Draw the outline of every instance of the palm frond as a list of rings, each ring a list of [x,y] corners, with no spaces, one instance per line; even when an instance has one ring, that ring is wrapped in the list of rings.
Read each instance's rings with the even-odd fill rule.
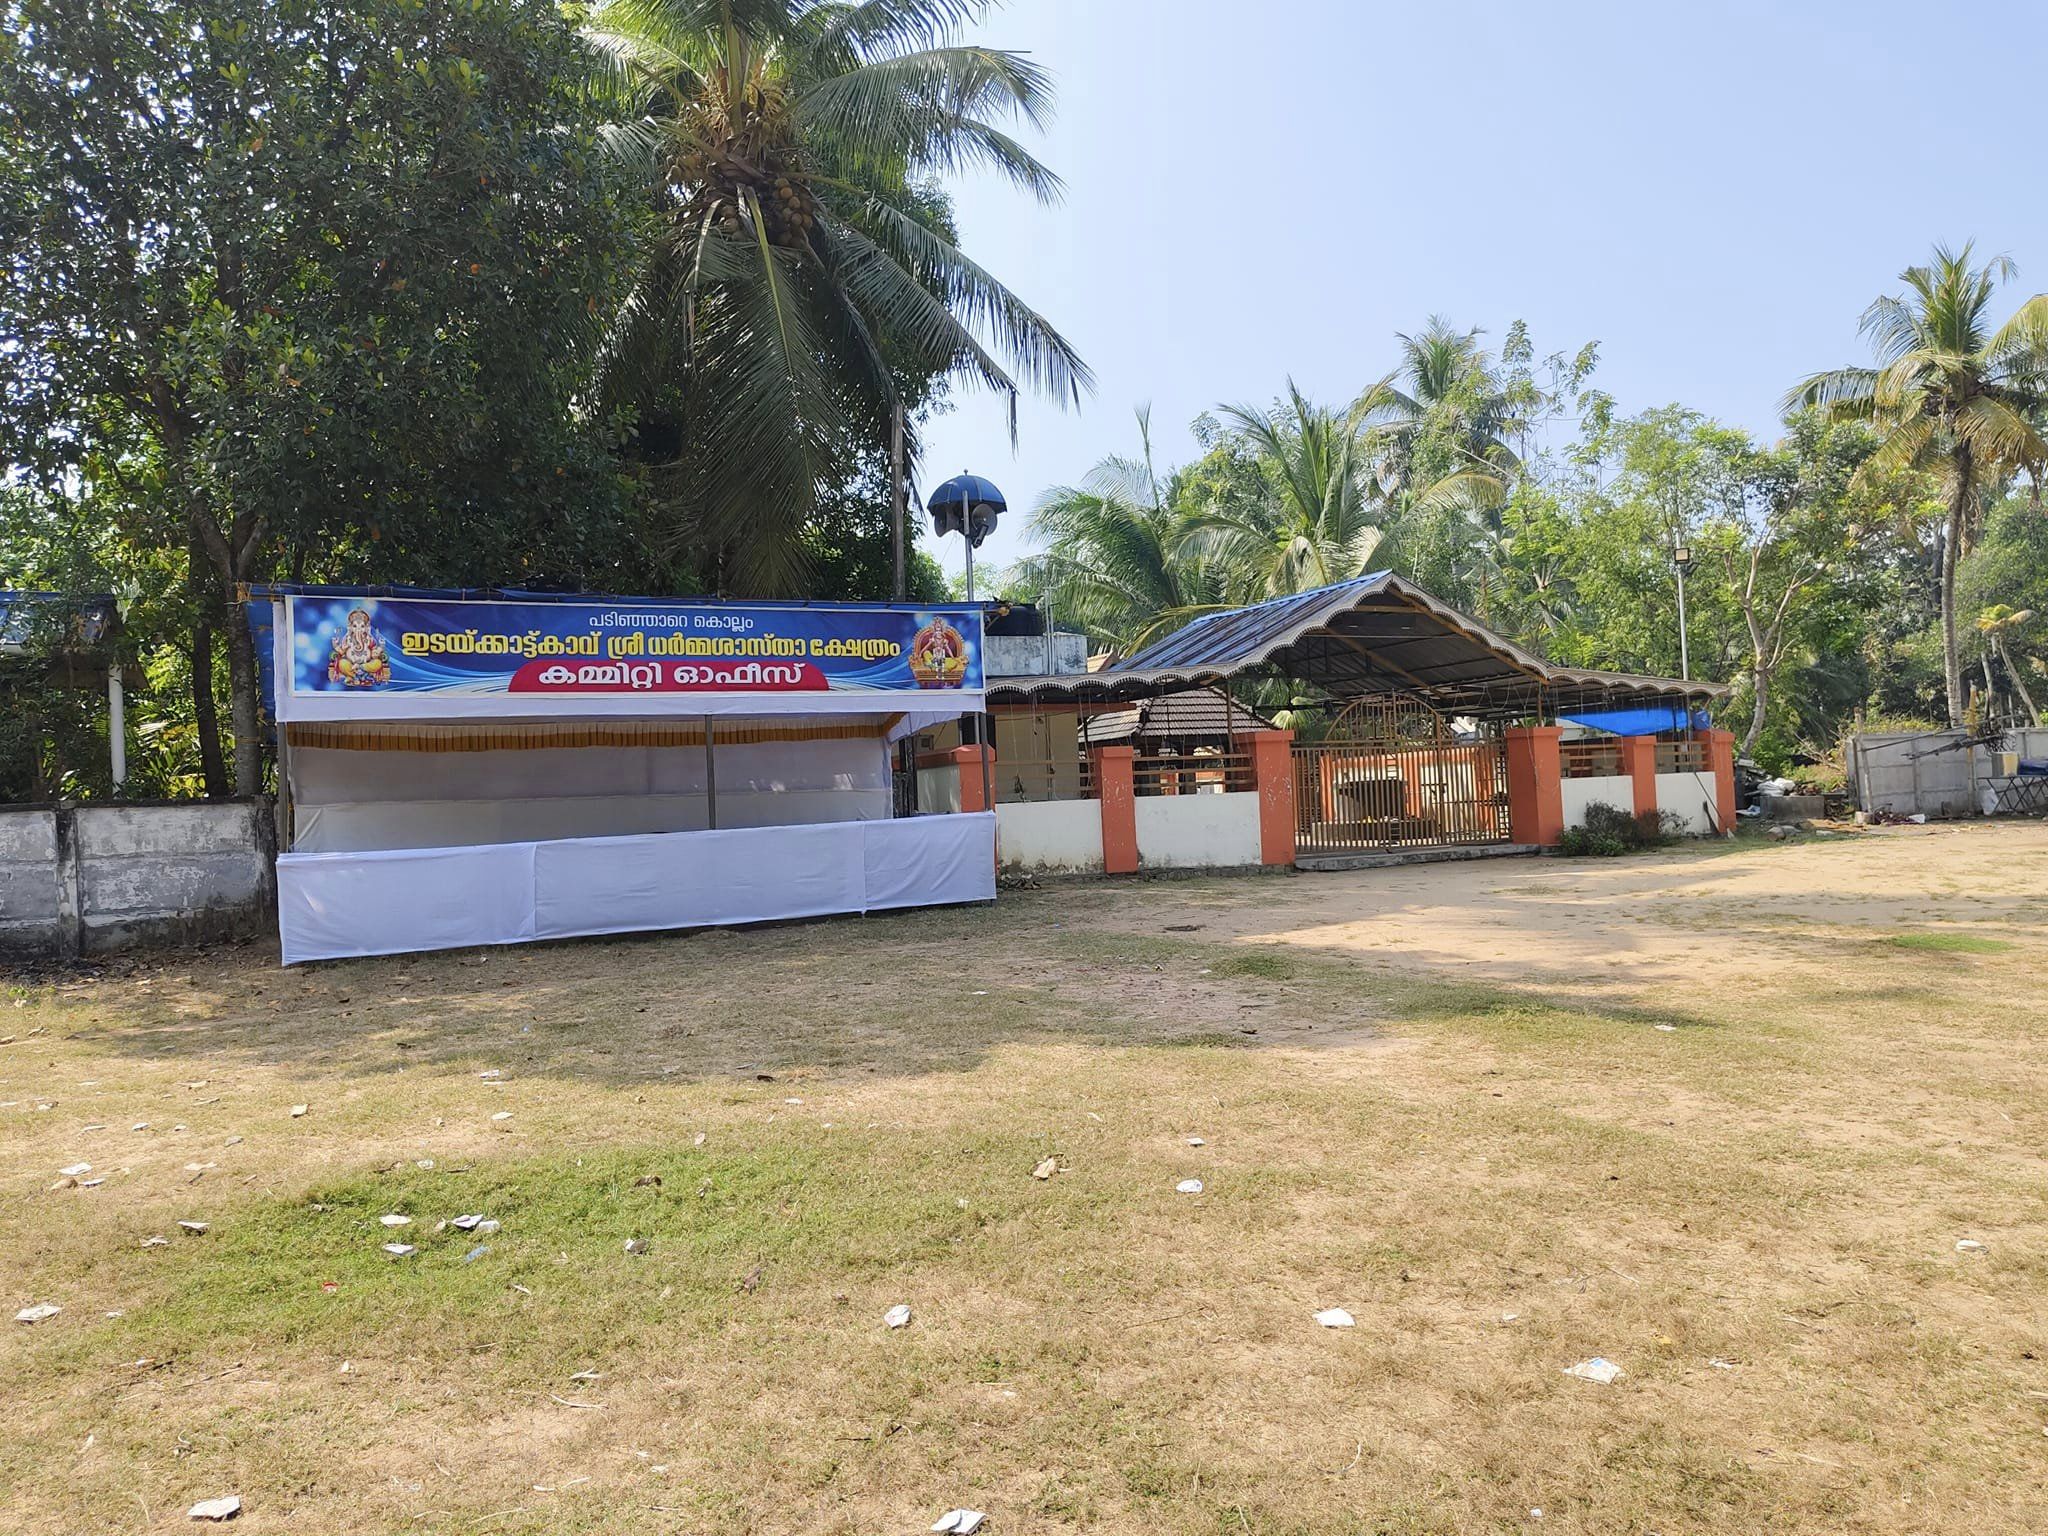
[[[815,8],[810,19],[815,31],[815,47],[829,55],[848,49],[861,58],[908,47],[930,47],[957,33],[960,28],[986,15],[989,0],[863,0],[859,3],[825,5]]]
[[[1781,410],[1789,413],[1806,407],[1838,415],[1866,415],[1873,409],[1879,378],[1878,370],[1864,367],[1844,367],[1813,374],[1786,393],[1781,402]]]
[[[879,242],[904,268],[921,273],[924,282],[971,327],[1005,355],[1029,385],[1057,401],[1078,404],[1083,393],[1094,391],[1094,375],[1075,348],[1041,315],[953,244],[881,198],[872,198],[862,207]]]
[[[941,151],[945,141],[961,121],[1016,114],[1037,129],[1050,117],[1052,92],[1049,74],[1023,54],[978,46],[952,45],[878,59],[816,81],[797,100],[798,115],[808,128],[834,138],[854,153],[893,154],[907,150],[916,164]]]
[[[1955,416],[1956,435],[1970,444],[1980,457],[1990,466],[2036,466],[2048,461],[2048,445],[2037,426],[2005,399],[1989,394],[1980,394],[1965,402]]]

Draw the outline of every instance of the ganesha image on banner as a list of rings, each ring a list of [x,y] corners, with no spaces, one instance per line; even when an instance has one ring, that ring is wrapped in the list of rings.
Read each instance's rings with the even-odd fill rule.
[[[390,681],[391,669],[384,641],[371,627],[369,613],[358,607],[349,613],[345,629],[333,640],[328,665],[328,680],[349,687],[375,687]]]
[[[968,645],[960,632],[941,617],[919,630],[913,639],[910,651],[910,669],[919,686],[924,688],[961,687],[964,681],[968,663]]]

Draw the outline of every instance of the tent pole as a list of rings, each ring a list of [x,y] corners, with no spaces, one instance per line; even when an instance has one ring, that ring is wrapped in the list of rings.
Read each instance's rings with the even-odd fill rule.
[[[715,760],[713,726],[713,716],[704,716],[706,793],[707,799],[707,830],[717,830]]]
[[[979,716],[979,741],[982,782],[982,803],[985,810],[994,811],[991,759],[993,744],[993,716],[985,712]]]

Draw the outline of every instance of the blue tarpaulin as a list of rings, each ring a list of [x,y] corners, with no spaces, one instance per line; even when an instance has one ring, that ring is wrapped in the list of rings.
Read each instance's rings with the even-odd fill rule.
[[[1688,710],[1677,704],[1560,714],[1560,720],[1620,736],[1647,736],[1669,731],[1704,730],[1709,726],[1709,716],[1705,710]]]

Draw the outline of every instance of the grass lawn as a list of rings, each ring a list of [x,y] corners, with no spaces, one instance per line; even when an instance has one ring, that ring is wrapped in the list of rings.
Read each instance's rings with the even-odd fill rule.
[[[251,1533],[914,1533],[961,1505],[1010,1533],[2029,1532],[2048,1530],[2048,828],[1930,828],[1609,861],[1520,860],[1334,875],[1090,884],[1008,895],[993,909],[279,970],[255,947],[19,981],[0,991],[0,1301],[64,1309],[0,1334],[0,1503],[9,1533],[185,1531],[194,1500],[238,1493]],[[1624,1368],[1608,1387],[1563,1374],[1593,1355]],[[464,1212],[502,1224],[487,1234],[441,1226]]]

